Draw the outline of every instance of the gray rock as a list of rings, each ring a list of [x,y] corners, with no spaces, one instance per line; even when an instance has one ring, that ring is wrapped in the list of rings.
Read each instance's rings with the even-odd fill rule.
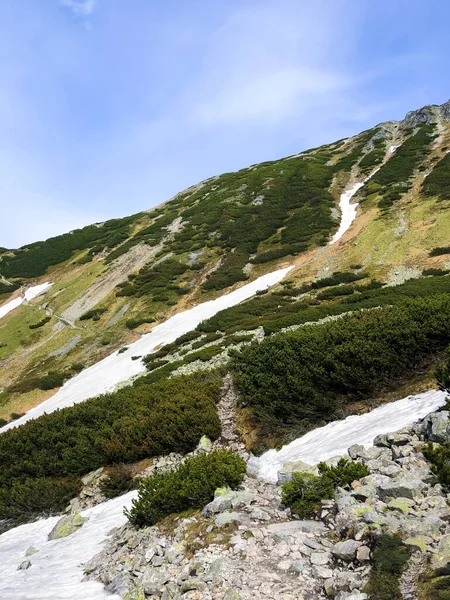
[[[31,562],[29,559],[25,559],[19,566],[17,570],[26,570],[31,567]]]
[[[356,554],[356,558],[360,563],[369,562],[370,560],[370,549],[368,546],[362,545],[357,549]]]
[[[450,411],[441,411],[439,412],[433,413],[424,419],[420,427],[420,431],[426,440],[439,443],[450,441],[450,423],[449,421]]]
[[[335,557],[345,561],[351,561],[355,558],[357,550],[363,543],[350,539],[345,541],[339,542],[332,547],[331,552]]]
[[[242,515],[236,512],[223,512],[216,516],[215,521],[215,525],[218,527],[222,527],[227,525],[231,523],[240,522],[242,521]]]
[[[402,497],[412,499],[422,497],[422,491],[425,486],[424,482],[418,479],[416,480],[411,480],[404,478],[396,478],[398,479],[392,480],[388,483],[380,483],[377,487],[377,492],[380,498],[384,500],[387,498],[397,498]]]
[[[78,514],[80,513],[75,513],[63,517],[58,521],[51,531],[48,536],[48,540],[54,540],[69,536],[79,529],[88,519]]]
[[[310,560],[313,565],[319,566],[323,566],[329,563],[329,555],[328,553],[320,552],[315,552],[317,553],[312,553],[310,557]]]
[[[295,535],[299,532],[310,533],[316,532],[318,533],[326,530],[326,526],[321,521],[305,520],[293,520],[279,523],[273,523],[267,526],[266,529],[269,534],[274,534]]]
[[[210,452],[212,449],[212,442],[206,435],[202,436],[196,449],[200,452]]]
[[[364,453],[365,449],[366,448],[362,445],[355,444],[348,448],[348,453],[351,459],[355,460],[356,459],[362,454]]]
[[[316,565],[315,564],[312,568],[312,573],[313,577],[323,579],[329,579],[333,577],[333,571],[332,569]]]

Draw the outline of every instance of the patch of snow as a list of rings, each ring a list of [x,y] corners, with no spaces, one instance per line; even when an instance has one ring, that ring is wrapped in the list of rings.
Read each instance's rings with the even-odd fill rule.
[[[249,467],[257,476],[272,482],[277,481],[277,473],[286,462],[301,460],[309,464],[313,465],[332,457],[345,455],[349,447],[354,444],[359,444],[370,447],[376,435],[395,431],[407,426],[433,412],[445,404],[447,394],[440,391],[433,390],[414,396],[409,396],[403,399],[381,406],[366,414],[349,416],[345,420],[335,421],[323,427],[318,428],[295,440],[278,451],[270,450],[259,457],[251,457]]]
[[[393,154],[395,151],[399,146],[400,145],[391,145],[389,148],[389,154]]]
[[[0,307],[0,318],[1,318],[22,304],[24,301],[27,302],[33,299],[39,295],[45,292],[48,288],[52,286],[53,284],[49,282],[44,283],[36,286],[29,287],[22,296],[17,297],[6,304]]]
[[[259,291],[266,289],[282,280],[293,267],[291,266],[262,276],[248,284],[216,299],[200,304],[189,310],[177,314],[153,328],[151,332],[143,336],[137,341],[129,345],[127,350],[122,353],[115,352],[66,382],[59,391],[46,401],[28,411],[24,416],[8,424],[1,429],[2,433],[7,430],[21,425],[46,413],[81,402],[91,397],[114,390],[117,385],[144,371],[145,367],[141,360],[132,360],[132,356],[144,356],[152,352],[159,346],[173,342],[180,336],[194,329],[201,322],[211,317],[220,311],[235,305],[251,297]]]
[[[52,517],[14,528],[0,536],[0,587],[2,600],[29,600],[33,599],[48,600],[120,600],[119,595],[112,595],[104,590],[103,584],[93,581],[82,581],[83,577],[82,563],[86,562],[101,550],[102,545],[111,529],[123,525],[126,521],[123,511],[124,507],[130,507],[132,499],[138,494],[134,491],[96,506],[81,513],[90,519],[73,534],[64,538],[48,541],[48,535],[60,517]],[[17,571],[18,567],[25,558],[26,551],[31,545],[39,551],[29,557],[32,565],[26,570]]]
[[[341,220],[339,228],[328,245],[334,245],[345,233],[349,228],[356,216],[357,212],[358,203],[351,204],[350,202],[352,198],[360,188],[362,188],[365,184],[378,170],[377,168],[373,173],[366,178],[363,182],[355,183],[352,187],[341,194],[339,205],[341,212]]]

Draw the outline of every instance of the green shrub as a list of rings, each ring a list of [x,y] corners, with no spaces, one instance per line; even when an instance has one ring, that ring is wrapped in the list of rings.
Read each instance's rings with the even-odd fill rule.
[[[57,387],[61,387],[66,379],[71,377],[72,375],[71,373],[65,372],[51,371],[46,375],[39,379],[39,388],[42,390],[49,390],[53,389]]]
[[[420,598],[423,600],[450,600],[450,563],[447,563],[447,565],[438,569],[425,571],[420,578],[419,588],[420,592]]]
[[[51,320],[51,318],[50,316],[46,316],[39,321],[33,324],[29,325],[29,329],[35,329],[39,328],[43,326]]]
[[[208,347],[189,354],[185,357],[183,362],[186,364],[189,364],[197,360],[204,362],[206,362],[210,360],[217,355],[223,352],[223,346],[219,345],[213,345]]]
[[[120,464],[111,468],[107,476],[100,481],[100,489],[103,495],[108,498],[113,498],[121,495],[135,488],[136,486],[131,470],[127,465]]]
[[[162,455],[172,452],[186,453],[194,449],[203,434],[214,440],[220,435],[220,421],[217,414],[216,405],[220,392],[221,379],[217,374],[210,373],[164,379],[151,385],[147,383],[127,387],[113,393],[100,396],[27,422],[21,427],[7,431],[0,436],[0,490],[9,488],[15,480],[25,481],[44,478],[50,480],[72,475],[82,475],[106,464],[137,461],[143,458]],[[0,520],[3,515],[0,505]]]
[[[148,316],[148,317],[135,318],[129,319],[125,322],[126,327],[131,330],[132,329],[134,329],[143,324],[155,322],[156,318],[152,316]]]
[[[12,421],[16,420],[22,417],[26,413],[18,413],[12,412],[14,413],[11,413],[10,417]]]
[[[80,316],[80,321],[92,319],[96,321],[100,319],[100,317],[103,313],[107,311],[107,308],[103,307],[97,307],[99,308],[92,309],[86,312]]]
[[[309,518],[313,517],[320,505],[321,499],[331,499],[334,495],[334,490],[338,487],[349,486],[352,482],[370,474],[370,470],[364,465],[341,458],[336,467],[331,467],[324,463],[318,464],[319,475],[315,475],[310,473],[293,473],[292,480],[284,484],[282,490],[282,503],[290,507],[293,512],[301,518]]]
[[[400,536],[383,534],[378,539],[373,554],[372,567],[367,585],[365,591],[372,600],[402,600],[403,596],[400,589],[399,580],[410,558],[410,551],[402,542]]]
[[[130,521],[135,525],[140,527],[153,525],[167,515],[180,512],[190,508],[201,508],[213,499],[215,490],[220,487],[228,486],[234,489],[242,482],[246,469],[246,463],[239,455],[227,450],[217,450],[207,454],[202,454],[187,460],[175,470],[164,473],[154,473],[140,484],[137,499],[133,500],[131,509],[126,513]]]
[[[349,315],[332,322],[306,326],[295,331],[266,338],[262,343],[253,343],[244,347],[231,361],[231,368],[242,399],[249,407],[264,440],[264,435],[283,443],[291,433],[297,434],[321,423],[338,418],[343,405],[372,396],[381,390],[388,389],[433,360],[436,352],[447,346],[450,341],[450,296],[443,295],[408,301],[401,305]]]
[[[450,254],[450,246],[446,247],[437,247],[432,249],[429,253],[429,254],[431,257],[436,256]]]
[[[450,270],[446,269],[433,268],[429,268],[422,271],[422,275],[425,276],[442,276],[446,275],[450,273]]]
[[[85,364],[80,362],[74,362],[70,367],[70,369],[78,373],[79,372],[80,372],[85,368]]]
[[[423,451],[425,457],[431,464],[431,470],[439,479],[440,483],[448,487],[450,486],[450,444],[447,443],[434,447],[430,441],[427,446]]]
[[[6,419],[0,418],[0,428],[5,427],[3,426],[7,425],[8,421]]]
[[[333,497],[334,489],[331,480],[309,473],[293,473],[291,481],[284,484],[282,491],[282,500],[283,504],[290,507],[293,513],[302,519],[313,517],[320,505],[321,499],[329,499]]]
[[[439,200],[450,200],[450,154],[448,154],[438,162],[434,167],[431,173],[424,180],[421,190],[424,195],[429,197],[433,196],[437,196]]]
[[[447,391],[450,395],[450,345],[446,350],[443,360],[436,370],[436,375],[437,381],[439,388],[443,391]]]
[[[46,516],[63,512],[72,498],[78,494],[82,486],[80,478],[73,476],[58,478],[42,478],[22,480],[18,479],[13,481],[11,485],[6,487],[0,487],[0,511],[1,519],[10,519],[14,523],[19,523],[28,520],[32,520],[40,516]]]

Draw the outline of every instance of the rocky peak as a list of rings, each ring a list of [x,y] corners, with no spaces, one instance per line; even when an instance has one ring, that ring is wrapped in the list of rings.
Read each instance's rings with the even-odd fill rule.
[[[430,124],[441,120],[446,121],[450,121],[450,99],[448,101],[439,106],[440,105],[429,105],[413,111],[408,112],[405,117],[404,122],[405,123],[410,126],[416,126],[422,124]]]

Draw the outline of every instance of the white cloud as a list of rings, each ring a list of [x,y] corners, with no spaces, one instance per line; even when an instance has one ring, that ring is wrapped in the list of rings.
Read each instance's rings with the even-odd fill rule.
[[[295,113],[298,115],[303,107],[314,103],[317,95],[334,93],[348,85],[348,79],[334,74],[308,68],[282,68],[263,73],[238,81],[231,82],[205,102],[200,102],[195,109],[195,119],[204,124],[215,124],[264,119],[273,123],[281,120]]]
[[[87,17],[91,15],[95,9],[97,4],[97,0],[59,0],[60,5],[70,9],[75,16],[83,17]]]
[[[211,34],[207,52],[193,85],[187,102],[193,121],[201,125],[217,125],[238,124],[244,121],[260,124],[274,124],[293,116],[298,117],[318,104],[323,104],[324,100],[331,105],[343,96],[347,96],[357,83],[351,74],[348,57],[352,54],[359,12],[343,15],[329,3],[320,0],[310,5],[285,0],[269,1],[255,9],[238,11]]]

